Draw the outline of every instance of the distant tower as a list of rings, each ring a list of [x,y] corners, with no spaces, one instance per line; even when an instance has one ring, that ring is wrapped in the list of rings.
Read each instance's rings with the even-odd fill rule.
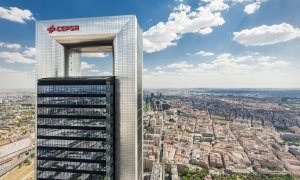
[[[57,20],[37,21],[36,25],[37,71],[37,112],[36,179],[49,178],[60,178],[64,179],[77,178],[81,179],[97,177],[96,178],[139,180],[143,179],[143,150],[142,101],[143,97],[142,90],[142,60],[143,56],[142,43],[142,32],[139,27],[136,16],[123,16],[103,17]],[[80,53],[113,52],[113,77],[80,77]]]

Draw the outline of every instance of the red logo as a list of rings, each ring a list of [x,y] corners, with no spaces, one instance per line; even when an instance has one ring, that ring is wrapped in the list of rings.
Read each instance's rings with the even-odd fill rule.
[[[49,27],[48,26],[47,30],[50,34],[51,33],[57,29],[53,26],[55,25],[53,25]]]
[[[48,26],[47,30],[50,34],[51,33],[55,31],[61,32],[62,31],[78,31],[79,29],[79,25],[63,26],[58,26],[56,27],[53,25],[49,27]]]

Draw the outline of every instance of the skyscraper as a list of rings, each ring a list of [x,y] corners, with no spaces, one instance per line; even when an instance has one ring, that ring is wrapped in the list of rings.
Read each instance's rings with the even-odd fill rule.
[[[37,125],[37,136],[38,140],[37,144],[37,178],[58,179],[114,179],[114,151],[114,134],[115,130],[114,121],[115,121],[114,114],[114,77],[77,77],[75,78],[66,77],[62,78],[43,78],[38,80],[37,93],[37,114],[38,118]]]
[[[72,176],[76,178],[101,177],[121,179],[142,179],[143,175],[142,146],[142,46],[142,33],[139,27],[135,16],[115,16],[111,17],[104,17],[58,20],[36,21],[37,75],[37,156],[36,171],[37,178],[49,178],[42,176],[47,174],[53,178],[53,176]],[[80,77],[80,53],[107,52],[112,51],[113,61],[113,77]],[[88,94],[102,88],[106,89],[93,94]],[[107,97],[107,93],[113,96],[113,101]],[[113,147],[114,151],[106,151],[109,147]],[[85,169],[98,172],[93,174]],[[108,125],[111,130],[103,129]],[[106,94],[105,100],[100,98]],[[113,169],[107,169],[111,164]],[[102,169],[105,160],[105,169]],[[95,153],[93,148],[98,149]],[[91,149],[93,142],[95,146]],[[112,137],[109,141],[107,137]],[[83,171],[78,171],[81,167]],[[111,92],[112,86],[114,90]],[[110,152],[114,154],[106,154]]]

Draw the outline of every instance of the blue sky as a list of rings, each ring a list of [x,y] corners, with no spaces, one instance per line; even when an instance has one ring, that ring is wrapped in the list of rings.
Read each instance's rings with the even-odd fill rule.
[[[163,1],[159,0],[131,1],[66,0],[21,1],[11,0],[0,0],[0,88],[34,88],[35,62],[35,20],[41,20],[90,17],[135,14],[144,33],[144,71],[143,80],[145,88],[181,88],[194,87],[241,88],[300,88],[300,10],[300,0],[183,0]],[[111,71],[111,54],[97,54],[92,57],[82,56],[82,75],[108,75]]]

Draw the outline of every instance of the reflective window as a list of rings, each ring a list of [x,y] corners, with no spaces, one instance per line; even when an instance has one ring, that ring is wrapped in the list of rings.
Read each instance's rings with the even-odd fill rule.
[[[105,119],[83,119],[65,118],[39,118],[37,122],[39,126],[40,125],[45,125],[62,126],[78,126],[95,127],[106,127],[110,126],[110,123]]]
[[[111,88],[106,85],[39,85],[37,89],[37,93],[40,94],[102,94],[109,93],[111,92]]]
[[[106,105],[106,103],[110,103],[112,101],[108,98],[104,97],[38,97],[37,100],[37,104],[49,104],[53,105],[57,104],[64,105]]]
[[[38,107],[38,115],[76,115],[81,116],[79,115],[101,116],[105,116],[107,115],[106,110],[106,108],[61,108],[43,107]]]
[[[80,137],[97,138],[106,138],[106,131],[96,130],[88,130],[70,129],[52,129],[42,128],[38,128],[37,133],[38,136],[45,136],[70,137]]]

